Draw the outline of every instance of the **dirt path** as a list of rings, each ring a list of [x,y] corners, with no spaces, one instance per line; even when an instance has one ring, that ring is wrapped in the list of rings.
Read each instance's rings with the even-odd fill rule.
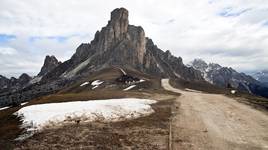
[[[207,94],[195,91],[184,91],[171,87],[168,79],[162,79],[162,86],[167,90],[180,93],[183,95],[176,99],[176,106],[174,110],[174,116],[172,122],[172,148],[175,150],[180,149],[215,149],[219,150],[226,149],[239,149],[246,150],[268,149],[268,115],[262,112],[245,105],[225,96],[217,94]]]

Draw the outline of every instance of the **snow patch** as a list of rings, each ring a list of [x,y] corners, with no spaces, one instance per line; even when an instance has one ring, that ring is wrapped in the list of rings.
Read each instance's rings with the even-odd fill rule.
[[[92,86],[96,86],[102,84],[103,82],[104,81],[96,80],[91,83]]]
[[[235,94],[236,92],[236,90],[231,90],[231,94]]]
[[[80,87],[84,86],[88,84],[89,84],[89,82],[85,82],[81,84]]]
[[[162,72],[164,72],[164,70],[157,62],[157,68]]]
[[[127,75],[125,71],[121,68],[119,68],[120,70],[123,74],[123,75]]]
[[[0,110],[4,110],[9,108],[11,107],[4,107],[0,108]]]
[[[185,88],[185,91],[194,92],[199,93],[203,93],[200,91],[187,88]]]
[[[181,78],[181,76],[174,71],[172,72],[174,73],[176,77]]]
[[[123,90],[123,91],[127,91],[135,87],[136,87],[136,85],[132,85],[124,89]]]
[[[28,103],[29,102],[23,102],[25,103],[21,103],[21,107],[22,106]]]
[[[94,81],[90,84],[94,87],[91,88],[94,89],[98,87],[98,86],[104,82],[105,81],[96,80]]]
[[[140,83],[145,81],[146,80],[140,79],[139,82]]]
[[[154,100],[145,99],[127,98],[121,99],[98,100],[84,101],[66,102],[60,103],[56,103],[42,104],[27,106],[22,108],[18,111],[13,114],[21,117],[23,122],[22,127],[27,129],[27,131],[34,131],[42,129],[45,127],[48,127],[57,125],[61,125],[65,123],[69,123],[74,122],[78,120],[82,122],[99,121],[118,121],[127,119],[131,119],[143,116],[148,115],[154,112],[150,105],[157,102]]]
[[[204,79],[208,82],[212,84],[213,84],[213,80],[212,82],[211,77],[210,79],[207,73],[208,72],[202,72],[203,74]]]

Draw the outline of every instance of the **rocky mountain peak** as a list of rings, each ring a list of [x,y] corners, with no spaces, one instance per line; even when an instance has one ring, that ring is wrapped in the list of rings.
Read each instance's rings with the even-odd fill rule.
[[[190,63],[189,65],[193,67],[197,70],[201,71],[202,72],[208,72],[214,70],[218,70],[223,68],[222,66],[216,63],[208,63],[203,60],[198,58],[199,59],[195,59],[191,62]],[[230,70],[231,72],[232,69],[227,68],[227,70]]]
[[[120,31],[122,31],[126,32],[129,24],[128,15],[128,10],[127,10],[124,8],[118,8],[114,10],[111,13],[111,20],[109,21],[109,25],[116,26],[114,27],[119,27],[120,29]]]
[[[32,78],[32,76],[31,78],[28,74],[24,73],[23,74],[22,73],[18,79],[18,82],[22,85],[24,85],[28,83],[29,83]]]
[[[127,38],[128,38],[127,34],[129,26],[128,14],[128,10],[127,10],[124,8],[117,8],[111,12],[111,17],[109,21],[107,26],[102,29],[101,31],[96,33],[95,39],[99,40],[103,40],[104,37],[106,37],[106,40],[103,46],[105,52],[111,46],[113,46],[113,44],[117,44],[117,42],[119,42]]]
[[[20,75],[19,78],[20,79],[27,79],[31,78],[28,74],[24,73]]]
[[[200,59],[195,59],[190,63],[190,67],[191,66],[196,69],[201,71],[201,72],[205,71],[208,67],[208,65],[204,60]]]
[[[90,58],[92,63],[95,67],[107,65],[125,65],[134,66],[134,68],[143,64],[144,57],[146,49],[145,47],[146,45],[145,33],[142,27],[131,25],[129,25],[128,16],[128,11],[124,8],[117,8],[111,12],[111,18],[106,26],[101,29],[101,30],[96,32],[94,39],[88,44],[83,44],[78,47],[75,53],[72,58],[72,62],[76,65],[82,62],[86,65]]]
[[[216,63],[209,63],[209,65],[208,65],[211,71],[212,70],[218,70],[222,68],[223,67]]]
[[[10,80],[12,82],[16,82],[18,80],[14,77],[11,77]]]
[[[38,76],[42,76],[46,74],[53,69],[58,66],[61,62],[58,61],[56,57],[52,55],[52,56],[47,55],[45,58],[44,63],[42,67],[40,72],[39,72]]]

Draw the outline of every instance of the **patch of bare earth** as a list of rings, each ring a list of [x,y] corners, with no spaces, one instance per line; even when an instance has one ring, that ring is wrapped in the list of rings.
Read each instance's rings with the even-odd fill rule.
[[[54,128],[46,129],[23,141],[19,142],[15,146],[17,150],[22,149],[90,149],[101,149],[110,150],[114,149],[118,150],[131,149],[146,149],[150,150],[163,149],[168,149],[169,129],[169,119],[171,115],[171,107],[173,103],[172,96],[164,96],[164,94],[155,94],[154,97],[158,97],[159,102],[151,106],[156,112],[150,115],[132,120],[106,123],[104,122],[78,123],[72,124]]]

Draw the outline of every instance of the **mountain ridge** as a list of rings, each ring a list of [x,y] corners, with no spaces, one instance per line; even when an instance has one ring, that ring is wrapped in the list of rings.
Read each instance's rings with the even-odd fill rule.
[[[17,78],[14,77],[8,78],[4,76],[0,75],[0,89],[1,93],[4,91],[15,91],[23,88],[29,84],[29,83],[32,79],[32,77],[25,73],[22,74]]]
[[[259,81],[255,80],[252,76],[237,72],[237,71],[230,67],[222,67],[221,65],[214,63],[206,63],[204,60],[200,59],[194,59],[189,65],[196,69],[197,70],[201,71],[201,73],[205,80],[212,84],[213,84],[220,87],[231,88],[229,87],[242,91],[266,97],[268,97],[268,88],[262,85]]]

